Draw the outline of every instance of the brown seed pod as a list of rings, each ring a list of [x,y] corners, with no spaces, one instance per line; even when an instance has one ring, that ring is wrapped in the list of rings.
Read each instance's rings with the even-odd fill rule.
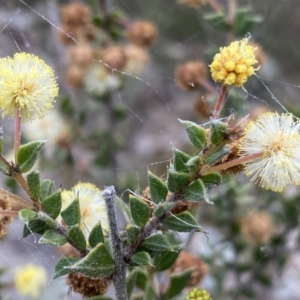
[[[75,65],[81,68],[85,68],[89,67],[92,62],[93,54],[93,49],[87,44],[83,45],[77,45],[73,46],[68,49],[68,55],[70,63],[71,64]]]
[[[123,48],[118,46],[111,46],[102,51],[101,57],[103,62],[109,70],[114,69],[118,70],[122,70],[126,64],[127,60],[127,58],[126,56]]]
[[[61,9],[61,19],[64,24],[66,24],[74,26],[79,26],[87,23],[90,19],[90,10],[89,6],[83,3],[75,2],[77,3],[73,3],[63,6]]]
[[[79,67],[75,65],[70,67],[66,75],[66,80],[71,86],[75,88],[79,88],[83,86],[84,73],[83,70]]]

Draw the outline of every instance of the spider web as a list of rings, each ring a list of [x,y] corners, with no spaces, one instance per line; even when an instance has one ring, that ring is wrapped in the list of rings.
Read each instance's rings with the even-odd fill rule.
[[[141,192],[146,185],[146,173],[147,169],[161,176],[166,175],[166,167],[172,160],[172,147],[183,148],[188,144],[188,140],[178,118],[190,120],[203,124],[208,122],[196,113],[193,102],[197,97],[206,100],[207,95],[201,90],[193,93],[182,92],[176,85],[174,77],[174,69],[177,64],[192,59],[208,59],[203,45],[217,48],[223,45],[219,36],[210,35],[211,31],[202,16],[203,11],[184,8],[173,1],[167,0],[144,1],[108,1],[109,8],[120,7],[131,18],[149,19],[159,27],[160,35],[158,42],[151,50],[151,62],[139,77],[119,70],[112,70],[118,75],[126,76],[126,85],[124,89],[115,92],[116,101],[126,109],[128,122],[125,124],[131,129],[125,133],[130,146],[125,154],[121,153],[121,164],[114,167],[118,178],[129,175],[134,179],[134,188],[137,193]],[[242,105],[238,106],[230,101],[235,89],[230,90],[226,100],[225,109],[228,114],[235,114],[237,118],[249,114],[254,107],[260,106],[264,108],[286,112],[291,111],[299,118],[300,111],[294,108],[299,102],[299,62],[299,52],[300,42],[296,30],[289,30],[300,24],[292,8],[299,5],[296,0],[278,1],[274,5],[273,1],[242,1],[264,16],[265,22],[251,33],[252,39],[262,44],[268,52],[266,61],[257,74],[240,94]],[[38,55],[54,68],[61,86],[60,94],[76,98],[81,97],[64,82],[64,68],[66,64],[66,50],[57,37],[58,32],[70,37],[79,46],[83,45],[62,29],[59,14],[59,7],[68,1],[16,1],[0,0],[0,57],[11,56],[17,52],[28,52]],[[14,269],[30,262],[44,266],[48,271],[49,277],[60,254],[57,250],[37,244],[37,238],[32,236],[22,240],[21,236],[23,224],[15,220],[9,227],[7,238],[0,242],[0,266],[9,268],[5,278],[8,282],[12,280]],[[64,283],[64,279],[56,279],[49,284],[40,299],[82,299],[74,293],[68,295],[68,288]],[[57,186],[69,187],[76,184],[76,180],[87,181],[83,178],[66,179],[68,172],[56,166],[49,171],[49,178],[60,178],[55,181]],[[221,237],[210,227],[209,242],[202,233],[189,246],[194,248],[206,243],[209,247],[201,246],[203,252],[208,251]],[[2,120],[7,146],[11,146],[13,131],[12,120]],[[11,289],[7,294],[13,299],[23,299]],[[114,183],[89,179],[101,185]],[[184,242],[186,235],[179,236]],[[284,25],[280,20],[287,20]],[[104,63],[98,60],[99,65]]]

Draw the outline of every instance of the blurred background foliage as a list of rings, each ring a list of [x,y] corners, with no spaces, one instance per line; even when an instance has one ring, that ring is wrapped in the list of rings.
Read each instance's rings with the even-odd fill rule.
[[[252,77],[243,89],[230,89],[222,116],[233,114],[237,121],[249,114],[249,119],[255,119],[259,113],[270,110],[283,112],[282,106],[300,118],[299,94],[300,50],[299,30],[300,26],[300,5],[297,0],[265,1],[254,0],[234,1],[219,0],[220,6],[226,9],[234,2],[236,10],[247,7],[246,13],[242,19],[255,16],[260,22],[247,30],[220,30],[220,19],[212,26],[207,19],[213,11],[209,5],[191,8],[170,0],[132,1],[106,1],[106,12],[100,9],[104,1],[86,1],[92,9],[91,20],[98,30],[105,27],[102,22],[107,13],[129,23],[134,20],[148,20],[158,28],[158,37],[155,43],[149,50],[150,61],[138,75],[132,75],[113,72],[120,80],[121,84],[114,91],[98,96],[92,95],[83,87],[75,88],[65,80],[69,66],[68,55],[68,46],[59,39],[61,25],[60,8],[71,1],[15,1],[1,0],[0,5],[0,56],[5,57],[19,51],[31,52],[41,57],[54,68],[60,83],[60,96],[56,102],[56,117],[37,129],[28,128],[32,135],[24,133],[24,141],[36,138],[39,130],[49,134],[43,138],[52,138],[39,164],[43,176],[55,179],[57,185],[67,189],[80,181],[95,183],[99,187],[115,184],[120,195],[127,189],[138,191],[147,187],[146,174],[147,168],[159,176],[166,177],[166,169],[172,157],[172,146],[187,151],[191,151],[187,137],[177,118],[189,120],[202,124],[208,122],[215,95],[202,86],[191,91],[183,91],[177,86],[174,73],[179,64],[192,60],[200,60],[205,65],[209,65],[216,50],[234,40],[243,38],[249,31],[251,38],[262,50],[262,63],[256,77]],[[187,243],[186,250],[198,257],[209,266],[197,284],[208,289],[214,299],[280,299],[299,300],[300,261],[299,250],[299,190],[291,187],[281,194],[266,191],[249,182],[243,175],[234,175],[225,179],[222,185],[211,190],[209,195],[214,206],[204,204],[193,208],[208,236],[197,234],[173,236],[177,243]],[[125,30],[122,26],[110,27],[111,45],[124,45],[128,43]],[[12,146],[13,127],[11,121],[2,120],[5,134],[5,150],[8,154]],[[6,247],[2,255],[2,265],[7,267],[10,248]],[[100,42],[92,44],[100,50],[105,49],[105,37],[100,36]],[[19,188],[4,177],[2,183],[15,190]],[[23,257],[29,260],[37,248],[33,248]],[[219,91],[208,75],[206,79],[215,91]],[[19,239],[14,231],[10,231],[10,239]],[[39,252],[38,257],[45,262],[45,254]],[[47,267],[51,271],[50,258]],[[80,47],[84,46],[80,40]]]

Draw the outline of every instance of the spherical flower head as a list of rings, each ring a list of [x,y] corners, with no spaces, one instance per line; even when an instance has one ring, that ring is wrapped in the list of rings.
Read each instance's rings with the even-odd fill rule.
[[[254,242],[260,244],[264,244],[268,242],[274,233],[274,224],[271,217],[270,213],[264,212],[252,211],[242,218],[240,222],[241,226],[241,232],[243,236],[246,240]]]
[[[186,296],[185,300],[212,300],[211,296],[210,295],[206,290],[202,289],[200,289],[194,288],[193,290],[189,292],[190,293]]]
[[[92,230],[97,223],[101,221],[102,228],[104,232],[108,232],[109,228],[107,215],[105,202],[102,196],[102,192],[94,185],[89,183],[79,183],[70,190],[64,190],[61,195],[62,199],[62,210],[66,209],[76,198],[78,198],[80,207],[81,214],[81,218],[80,227],[83,232],[86,239],[88,240],[89,235]],[[57,221],[62,222],[61,216]]]
[[[300,125],[299,121],[295,121],[294,117],[290,114],[269,113],[262,114],[256,121],[249,122],[245,129],[244,137],[241,140],[239,146],[239,155],[243,157],[258,153],[262,153],[262,157],[252,161],[245,163],[245,174],[250,177],[252,181],[258,182],[261,187],[277,192],[283,191],[286,186],[290,184],[300,185]]]
[[[18,292],[23,296],[27,296],[33,299],[39,299],[41,292],[42,288],[46,285],[48,280],[46,271],[43,267],[31,264],[29,264],[23,267],[19,267],[15,272],[15,286]]]
[[[214,81],[219,82],[226,85],[233,85],[239,87],[243,85],[247,80],[250,76],[254,74],[257,69],[253,67],[257,62],[254,52],[256,49],[248,44],[248,38],[244,38],[243,40],[233,42],[227,47],[220,48],[220,53],[216,54],[212,63],[210,66],[211,72],[212,77]]]
[[[9,116],[14,117],[18,109],[20,108],[23,120],[32,120],[39,119],[45,116],[46,114],[53,105],[54,98],[58,95],[58,88],[53,69],[42,60],[34,55],[26,53],[16,53],[13,58],[8,57],[0,59],[0,108],[2,111],[2,116]]]

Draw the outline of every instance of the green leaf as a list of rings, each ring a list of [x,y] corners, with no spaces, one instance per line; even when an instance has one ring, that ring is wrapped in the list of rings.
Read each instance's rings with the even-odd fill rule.
[[[24,226],[23,231],[23,238],[24,238],[33,233],[37,233],[41,235],[47,230],[50,228],[44,221],[37,219],[35,220],[29,221],[29,223]]]
[[[194,269],[192,268],[189,269],[179,274],[175,274],[170,276],[170,283],[168,288],[165,294],[163,295],[167,298],[171,298],[176,296],[177,295],[185,288],[189,281],[191,277],[192,273]]]
[[[41,201],[48,197],[52,194],[52,190],[53,182],[52,180],[46,179],[41,182],[40,191],[40,199]]]
[[[132,262],[138,265],[152,265],[152,262],[151,257],[148,252],[143,251],[141,252],[135,253],[135,254],[130,257],[132,258],[130,258]]]
[[[52,246],[59,246],[63,245],[67,242],[67,238],[64,236],[58,233],[53,229],[49,229],[43,234],[39,241],[39,244],[44,244]]]
[[[155,208],[153,212],[153,214],[154,216],[159,218],[160,217],[164,215],[164,214],[168,212],[175,206],[175,202],[163,202],[159,204],[155,207]]]
[[[133,224],[130,224],[126,226],[127,238],[127,239],[129,243],[130,244],[134,244],[136,241],[138,237],[141,230],[142,229],[138,226]]]
[[[136,282],[138,271],[137,267],[136,269],[135,267],[128,275],[126,279],[126,283],[127,295],[128,299],[130,299],[132,293]]]
[[[61,194],[61,190],[58,190],[58,191],[54,193],[45,199],[41,202],[43,207],[49,215],[51,218],[56,219],[59,214],[61,210],[62,204]]]
[[[166,183],[149,171],[148,172],[148,177],[149,185],[151,196],[152,201],[157,204],[163,201],[165,201],[166,198],[168,193],[168,189]]]
[[[214,28],[218,30],[226,31],[230,29],[230,27],[226,21],[225,19],[225,15],[223,13],[215,12],[211,12],[213,13],[208,13],[204,15],[204,19]]]
[[[174,264],[177,259],[178,255],[179,255],[180,251],[175,251],[171,252],[169,251],[165,251],[160,253],[156,256],[155,255],[154,261],[153,263],[155,267],[155,271],[159,272],[160,271],[164,271],[168,269]]]
[[[103,243],[99,243],[98,245],[89,252],[87,256],[86,256],[74,265],[73,265],[72,269],[79,272],[88,277],[95,278],[103,277],[107,277],[111,275],[115,269],[115,265],[113,260],[109,252]]]
[[[141,268],[137,268],[138,274],[137,272],[136,283],[137,285],[140,289],[145,290],[147,285],[148,279],[146,272],[142,269]]]
[[[146,287],[144,295],[142,299],[143,300],[156,300],[157,298],[154,290],[153,289],[152,285],[149,282]]]
[[[39,171],[32,171],[27,177],[27,181],[29,188],[29,189],[31,193],[35,199],[39,199],[40,197],[40,175]]]
[[[168,229],[175,231],[182,232],[201,231],[201,228],[194,217],[189,212],[185,211],[176,215],[168,217],[163,221],[163,225]]]
[[[61,215],[65,222],[67,226],[73,226],[80,223],[81,219],[81,215],[80,208],[79,200],[77,197],[66,209],[61,212]]]
[[[55,220],[51,218],[48,214],[42,211],[39,211],[38,214],[39,219],[40,219],[46,223],[49,227],[55,229],[53,228],[57,228],[57,224]]]
[[[86,240],[84,235],[79,225],[74,225],[76,226],[72,226],[68,231],[68,234],[69,236],[78,247],[82,250],[84,250],[86,247]]]
[[[17,155],[17,163],[20,169],[21,173],[24,173],[30,171],[30,170],[34,165],[40,153],[40,152],[44,145],[46,141],[42,140],[37,140],[20,146],[20,148]]]
[[[227,129],[227,124],[218,120],[212,120],[211,123],[210,135],[210,139],[212,144],[216,145],[223,142],[226,135]]]
[[[191,157],[189,161],[186,164],[189,170],[189,171],[191,174],[195,174],[199,169],[200,163],[201,161],[199,156],[197,155],[198,156]]]
[[[222,176],[218,173],[210,173],[212,174],[208,174],[200,177],[201,180],[207,188],[208,187],[212,185],[220,185],[222,181]]]
[[[190,179],[190,175],[183,173],[174,172],[170,170],[169,170],[168,174],[168,178],[167,183],[169,191],[176,193],[176,192],[180,192],[183,187],[188,184],[188,183]]]
[[[157,251],[157,252],[162,251],[168,251],[172,250],[172,248],[165,236],[161,234],[156,234],[147,238],[142,245],[146,248],[150,250]]]
[[[211,165],[217,162],[223,157],[230,152],[230,148],[225,146],[221,146],[219,147],[205,159],[205,163]]]
[[[186,164],[189,160],[191,157],[191,156],[182,151],[179,150],[175,148],[173,149],[174,157],[174,162],[173,160],[175,170],[178,172],[190,173],[189,172],[189,171]]]
[[[201,151],[205,146],[207,143],[207,141],[206,132],[204,128],[200,126],[193,122],[178,120],[182,123],[186,130],[188,134],[189,138],[191,142],[194,146],[197,149]]]
[[[55,266],[53,276],[52,274],[52,279],[54,279],[62,276],[68,274],[73,271],[71,267],[81,259],[79,258],[74,258],[68,257],[70,258],[61,258],[57,263]]]
[[[197,180],[196,180],[187,187],[184,192],[184,199],[188,201],[198,202],[205,199],[206,197],[206,188],[203,182],[199,179]]]
[[[23,209],[19,211],[19,216],[20,220],[27,224],[28,224],[28,222],[33,220],[37,218],[38,215],[37,212],[30,209]]]
[[[96,247],[99,243],[104,243],[104,237],[102,229],[101,222],[99,221],[94,227],[91,232],[89,236],[88,242],[92,248]]]
[[[131,214],[134,223],[140,227],[144,227],[148,220],[150,215],[150,206],[143,200],[137,197],[130,195],[129,194],[129,199]]]

